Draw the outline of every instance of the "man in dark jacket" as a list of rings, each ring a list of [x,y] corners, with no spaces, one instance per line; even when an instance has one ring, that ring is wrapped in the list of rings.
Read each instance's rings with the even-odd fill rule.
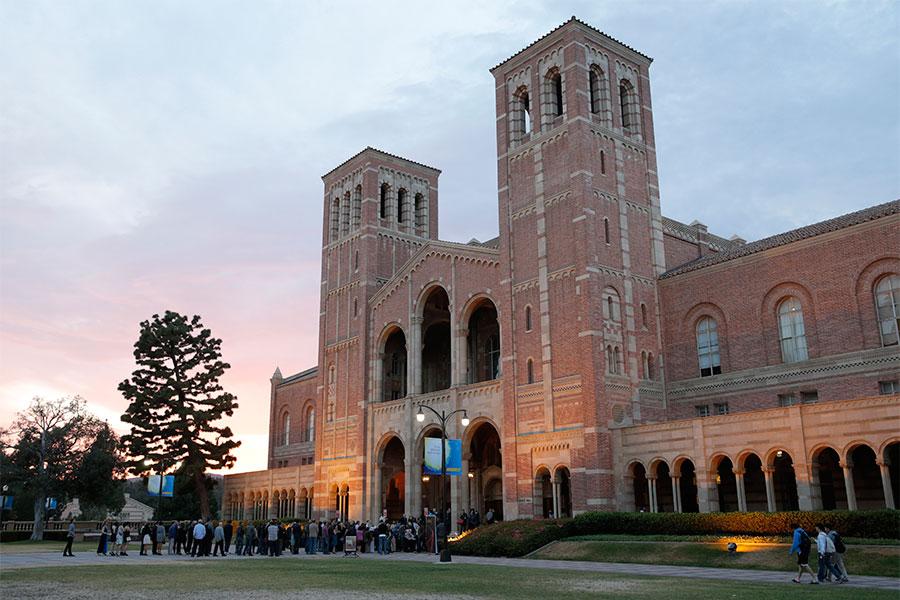
[[[291,550],[292,554],[298,554],[300,546],[302,531],[299,523],[295,520],[292,524],[290,529],[291,535]]]
[[[232,542],[233,528],[232,522],[233,521],[229,520],[224,523],[223,529],[224,531],[224,542],[225,556],[230,552],[231,540]]]

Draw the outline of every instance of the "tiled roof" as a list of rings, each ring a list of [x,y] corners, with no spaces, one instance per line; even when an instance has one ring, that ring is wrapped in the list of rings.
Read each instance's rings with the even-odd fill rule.
[[[440,174],[440,170],[434,167],[393,154],[381,150],[370,146],[368,146],[349,158],[323,175],[321,179],[324,179],[334,172],[340,169],[367,151],[372,151],[388,157],[405,161],[433,171]]]
[[[900,199],[889,202],[796,229],[742,245],[734,246],[726,250],[705,256],[679,266],[662,274],[659,279],[668,278],[752,254],[849,227],[900,213]]]
[[[303,380],[308,379],[315,376],[319,370],[317,366],[306,370],[289,376],[283,379],[279,385],[283,385],[294,382]]]
[[[689,225],[668,217],[663,216],[662,219],[664,229],[669,229],[679,237],[691,241],[697,242],[697,229],[693,226]],[[722,249],[726,249],[739,244],[738,242],[707,232],[706,236],[708,241],[715,246]]]
[[[588,28],[609,40],[647,59],[652,62],[652,58],[614,38],[574,16],[568,20],[550,31],[511,56],[494,66],[490,71],[492,72],[501,66],[536,44],[542,41],[567,25],[571,23],[577,23]]]
[[[467,243],[467,245],[477,246],[491,248],[495,249],[499,248],[499,236],[486,240],[482,242],[474,238]]]

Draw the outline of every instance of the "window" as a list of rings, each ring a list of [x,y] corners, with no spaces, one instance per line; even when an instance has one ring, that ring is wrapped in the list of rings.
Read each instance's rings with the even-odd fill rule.
[[[782,301],[778,308],[779,328],[783,361],[789,363],[807,360],[808,356],[802,308],[800,302],[794,297],[789,297]]]
[[[351,206],[351,227],[353,231],[359,229],[361,222],[361,211],[362,189],[361,185],[357,185],[354,191]]]
[[[528,139],[532,130],[530,110],[530,99],[527,87],[521,86],[513,95],[511,115],[511,130],[510,135],[512,143],[522,143]]]
[[[646,375],[647,379],[651,380],[655,380],[655,368],[654,357],[652,353],[648,353],[647,357],[647,368]]]
[[[490,374],[490,379],[497,379],[500,374],[500,342],[499,335],[494,334],[489,336],[485,342],[484,351],[484,359],[483,372]]]
[[[716,320],[710,317],[704,317],[698,323],[696,329],[697,347],[700,371],[700,376],[703,377],[720,374],[721,370],[719,346],[717,331],[717,324]]]
[[[397,217],[398,223],[403,223],[407,221],[408,204],[407,200],[408,192],[402,188],[398,190],[397,201]]]
[[[354,298],[353,301],[353,309],[352,313],[354,318],[358,316],[358,299]]]
[[[590,106],[591,113],[598,114],[605,110],[605,93],[605,78],[602,69],[596,65],[592,65],[589,70]]]
[[[818,398],[817,391],[806,391],[804,392],[800,392],[800,400],[802,404],[814,404],[818,402]]]
[[[314,441],[315,437],[315,410],[312,406],[307,409],[306,424],[306,441]]]
[[[778,394],[779,407],[788,407],[792,406],[797,403],[797,396],[793,393],[789,393],[785,394]]]
[[[329,369],[328,376],[327,398],[326,411],[326,421],[330,422],[334,421],[335,415],[336,389],[336,368],[333,364]]]
[[[604,218],[604,230],[605,242],[606,244],[610,244],[610,229],[609,220],[608,218]]]
[[[286,446],[290,444],[290,413],[285,413],[282,418],[282,445]]]
[[[900,381],[896,380],[890,381],[879,381],[879,391],[881,395],[889,395],[896,394],[900,393]]]
[[[427,231],[426,210],[426,204],[423,196],[420,192],[414,195],[414,219],[415,235],[425,236]]]
[[[526,332],[530,332],[533,328],[532,323],[532,310],[530,305],[525,307],[525,328]]]
[[[562,85],[561,76],[558,72],[553,78],[553,85],[555,97],[556,116],[561,116],[563,113],[563,102]]]
[[[348,190],[344,195],[341,205],[341,222],[340,227],[342,235],[349,233],[350,229],[351,213],[351,194]]]
[[[355,272],[356,271],[358,271],[359,267],[359,251],[355,249],[354,254],[353,263]]]
[[[647,309],[646,304],[642,303],[641,302],[640,307],[642,323],[642,326],[645,330],[648,326],[647,321]]]
[[[531,384],[534,383],[534,372],[533,361],[530,357],[526,362],[527,374],[527,383]]]
[[[555,67],[548,71],[545,77],[544,90],[544,102],[545,108],[541,111],[549,118],[549,122],[545,121],[544,125],[548,125],[554,119],[563,114],[563,104],[562,81],[561,75],[558,69]]]
[[[898,345],[898,330],[900,330],[900,285],[900,276],[893,274],[880,279],[876,287],[875,300],[877,316],[879,323],[879,329],[883,346]]]
[[[613,350],[615,370],[615,374],[620,374],[623,372],[622,363],[622,359],[620,349],[616,346]]]
[[[380,190],[380,204],[379,217],[383,219],[388,218],[389,184],[387,183],[382,183]]]
[[[620,81],[619,92],[620,105],[622,125],[624,130],[631,132],[635,129],[636,123],[636,116],[635,111],[636,100],[632,84],[626,78]]]
[[[612,288],[606,288],[603,292],[603,299],[604,303],[603,310],[603,317],[608,320],[618,323],[621,319],[620,304],[618,292]]]
[[[650,379],[649,372],[649,354],[645,351],[641,351],[641,361],[642,375],[644,379]]]
[[[332,203],[330,216],[331,216],[330,238],[332,242],[337,240],[339,235],[340,219],[340,198],[335,198]]]
[[[708,417],[710,414],[710,409],[709,405],[695,405],[695,413],[697,417]]]
[[[779,407],[788,407],[799,404],[816,404],[818,400],[817,390],[813,390],[811,391],[807,391],[784,393],[778,395]]]
[[[607,346],[606,350],[607,360],[608,373],[613,374],[615,373],[615,366],[612,346]]]
[[[712,406],[714,407],[714,411],[716,415],[727,415],[729,412],[729,407],[728,403],[716,403]]]
[[[601,150],[600,153],[600,160],[601,174],[605,175],[606,174],[606,170],[605,151]]]

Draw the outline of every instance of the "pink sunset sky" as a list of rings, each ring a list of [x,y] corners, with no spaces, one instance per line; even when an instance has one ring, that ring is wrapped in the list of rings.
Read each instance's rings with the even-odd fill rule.
[[[900,51],[897,2],[728,2],[452,2],[34,2],[0,3],[0,427],[33,397],[84,396],[93,412],[124,432],[119,416],[126,407],[115,386],[134,370],[132,350],[140,321],[168,309],[198,315],[223,343],[224,357],[232,366],[223,383],[241,405],[230,422],[239,441],[237,472],[265,468],[270,375],[278,365],[286,376],[316,364],[322,199],[321,175],[368,144],[442,169],[440,237],[458,241],[492,238],[497,232],[494,84],[488,69],[574,15],[655,58],[651,73],[663,212],[682,221],[700,220],[716,233],[750,240],[896,198],[900,189]]]

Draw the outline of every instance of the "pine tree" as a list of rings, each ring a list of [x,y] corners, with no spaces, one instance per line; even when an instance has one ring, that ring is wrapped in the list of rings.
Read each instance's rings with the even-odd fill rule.
[[[216,424],[224,416],[231,416],[238,405],[234,395],[224,391],[218,380],[230,366],[221,360],[221,339],[213,338],[210,330],[203,327],[198,315],[190,319],[170,310],[162,316],[156,315],[140,324],[140,336],[135,345],[134,355],[138,366],[131,378],[120,383],[118,388],[130,403],[121,420],[132,425],[130,432],[121,438],[127,458],[126,465],[133,474],[140,475],[169,471],[176,468],[193,480],[203,518],[210,517],[210,505],[205,473],[209,469],[231,468],[236,460],[231,451],[241,444],[231,439],[233,434],[229,427]]]

